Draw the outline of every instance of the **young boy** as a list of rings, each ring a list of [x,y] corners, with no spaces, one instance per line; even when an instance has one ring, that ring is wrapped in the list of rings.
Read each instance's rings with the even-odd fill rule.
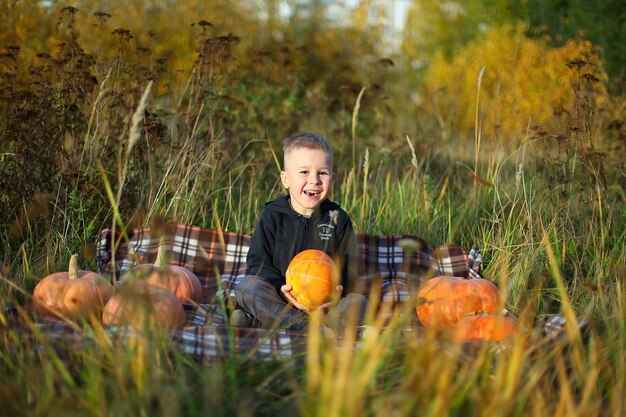
[[[291,285],[286,285],[285,274],[289,263],[294,256],[305,249],[317,249],[325,251],[339,263],[341,271],[341,284],[336,289],[343,295],[337,306],[337,312],[341,317],[351,312],[356,315],[355,325],[361,325],[367,305],[367,298],[357,293],[344,294],[344,290],[352,290],[354,285],[351,279],[356,276],[357,254],[357,243],[350,217],[339,205],[329,200],[334,177],[332,149],[323,137],[312,133],[297,133],[285,139],[283,144],[284,160],[284,169],[281,173],[282,184],[288,190],[288,194],[266,203],[252,237],[251,245],[247,255],[248,273],[235,289],[237,303],[241,308],[234,311],[230,322],[235,326],[272,328],[277,327],[301,330],[307,327],[309,311],[291,295]]]

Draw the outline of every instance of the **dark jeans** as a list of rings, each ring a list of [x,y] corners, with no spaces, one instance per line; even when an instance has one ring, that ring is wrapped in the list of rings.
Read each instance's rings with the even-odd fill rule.
[[[270,328],[279,327],[300,330],[305,329],[308,324],[308,315],[294,307],[282,298],[273,286],[258,276],[248,275],[238,283],[235,292],[238,305],[253,316],[260,323],[262,328]],[[342,331],[345,325],[349,324],[355,326],[362,326],[369,303],[365,296],[355,293],[349,293],[339,301],[335,307],[325,316],[324,323]]]

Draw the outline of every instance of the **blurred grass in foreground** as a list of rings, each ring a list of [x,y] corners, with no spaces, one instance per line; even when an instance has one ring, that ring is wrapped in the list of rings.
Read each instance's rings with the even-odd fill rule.
[[[27,333],[6,327],[12,317],[0,315],[0,402],[2,415],[150,415],[209,415],[432,416],[625,415],[626,279],[626,199],[622,147],[606,124],[595,119],[592,89],[575,62],[571,75],[570,108],[548,126],[537,126],[523,113],[507,124],[527,128],[514,138],[489,136],[498,126],[482,126],[481,112],[497,112],[486,99],[467,112],[476,116],[473,138],[441,114],[460,115],[457,107],[404,106],[403,84],[385,84],[384,72],[334,71],[331,83],[311,80],[290,57],[297,46],[270,42],[257,47],[258,66],[236,66],[237,44],[251,40],[213,32],[198,20],[191,72],[171,74],[155,54],[150,68],[130,50],[129,33],[107,26],[107,38],[119,49],[85,50],[72,9],[64,9],[59,22],[63,44],[36,58],[44,63],[24,65],[10,47],[3,56],[2,142],[11,145],[0,157],[3,168],[3,218],[0,230],[0,306],[28,305],[36,280],[63,267],[71,253],[82,253],[86,266],[95,269],[93,241],[102,227],[130,228],[166,219],[250,234],[263,203],[282,190],[278,179],[281,137],[303,127],[321,132],[331,139],[337,155],[335,199],[353,216],[358,233],[418,234],[433,244],[477,245],[485,256],[484,274],[502,289],[509,309],[530,329],[504,345],[458,346],[439,335],[415,327],[415,301],[405,305],[385,328],[371,316],[374,334],[353,351],[349,344],[312,336],[305,357],[266,362],[240,355],[204,363],[194,362],[152,328],[123,344],[107,337],[98,323],[87,324],[78,332],[91,342],[79,349],[64,341],[53,344],[41,340],[32,322],[26,320]],[[378,57],[363,33],[362,49],[342,49],[338,32],[331,32],[333,53],[316,63],[331,65],[342,56]],[[546,315],[559,313],[569,320],[562,337],[554,341],[540,337],[537,329]],[[150,79],[155,82],[143,110],[134,118]],[[276,77],[275,64],[288,65],[295,65],[284,77]],[[470,93],[490,97],[476,88],[472,71]],[[325,100],[343,90],[342,100]],[[587,323],[581,331],[575,325],[576,319]],[[360,90],[364,102],[355,105]],[[361,74],[356,81],[345,74]],[[496,82],[488,78],[483,89]]]

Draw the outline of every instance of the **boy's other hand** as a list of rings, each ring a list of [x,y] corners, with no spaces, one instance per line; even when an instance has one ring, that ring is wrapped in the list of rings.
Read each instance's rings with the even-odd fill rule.
[[[312,310],[304,306],[296,300],[291,293],[291,291],[293,288],[291,284],[288,284],[281,286],[281,291],[287,300],[296,308],[307,313],[311,313]],[[333,300],[319,306],[316,310],[325,310],[329,308],[333,304]],[[341,295],[343,291],[343,286],[339,284],[336,288],[337,292]]]

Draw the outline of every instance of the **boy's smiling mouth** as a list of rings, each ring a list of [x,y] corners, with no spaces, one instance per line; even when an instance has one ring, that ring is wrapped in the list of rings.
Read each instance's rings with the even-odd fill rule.
[[[308,196],[313,197],[318,195],[321,194],[321,191],[319,191],[305,190],[304,193]]]

